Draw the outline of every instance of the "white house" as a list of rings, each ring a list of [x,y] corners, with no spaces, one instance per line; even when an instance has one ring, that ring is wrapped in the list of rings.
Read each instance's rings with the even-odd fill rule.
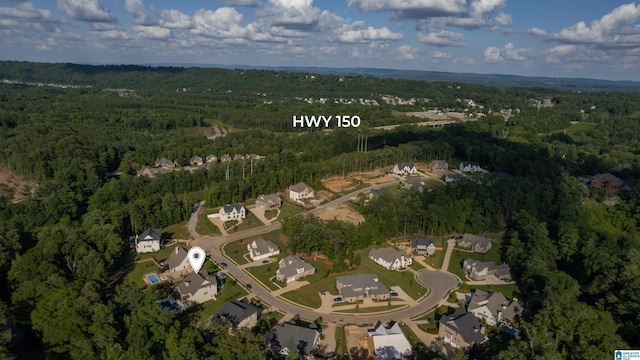
[[[256,207],[265,211],[277,209],[281,207],[282,201],[278,195],[274,193],[274,194],[261,195],[256,199],[255,203]]]
[[[426,237],[421,237],[417,238],[411,239],[410,244],[411,250],[416,253],[422,255],[433,256],[436,250],[434,239]]]
[[[142,233],[134,236],[130,237],[131,245],[135,247],[137,253],[143,253],[154,252],[159,251],[162,245],[162,237],[161,239],[162,230],[157,228],[152,228],[150,227]]]
[[[219,212],[219,217],[224,221],[237,220],[246,218],[246,211],[244,207],[240,204],[236,204],[226,205],[222,206]]]
[[[392,171],[394,174],[399,175],[406,175],[413,174],[417,173],[417,170],[413,162],[404,162],[402,163],[397,163],[394,167]]]
[[[310,198],[314,198],[315,194],[314,189],[313,189],[301,181],[300,183],[290,186],[290,191],[289,195],[290,199],[294,200],[298,200]]]
[[[180,295],[180,300],[184,303],[202,303],[214,299],[218,292],[217,285],[217,279],[213,276],[209,275],[206,269],[202,269],[197,273],[193,272],[187,276],[183,282],[177,287],[178,292]]]
[[[248,252],[249,250],[249,255],[252,261],[257,261],[269,258],[271,256],[275,256],[281,253],[279,247],[270,241],[266,240],[263,238],[259,238],[247,245]]]
[[[276,273],[276,277],[279,281],[287,283],[297,280],[315,273],[315,268],[310,264],[304,261],[298,256],[288,256],[280,260],[279,264],[279,268]]]
[[[168,270],[173,276],[177,276],[184,275],[191,269],[187,256],[188,252],[188,248],[178,245],[170,255],[166,262],[167,264]]]
[[[403,333],[398,323],[392,321],[386,326],[379,321],[374,328],[368,330],[368,334],[371,338],[373,342],[375,354],[378,360],[395,359],[403,359],[412,356],[412,349],[409,342]]]
[[[386,248],[372,249],[369,254],[369,257],[375,262],[389,270],[395,270],[404,268],[412,264],[412,258],[402,251],[396,250],[387,246]]]
[[[477,162],[461,162],[459,166],[459,171],[466,172],[479,172],[483,170],[479,163]]]

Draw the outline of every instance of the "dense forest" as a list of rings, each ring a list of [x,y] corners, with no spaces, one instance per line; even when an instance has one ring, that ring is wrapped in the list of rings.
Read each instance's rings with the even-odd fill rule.
[[[533,88],[491,88],[478,85],[265,71],[1,62],[0,71],[0,101],[0,168],[38,184],[23,191],[27,198],[13,203],[11,190],[0,188],[0,357],[39,359],[138,359],[142,358],[213,359],[258,358],[268,356],[260,329],[227,337],[225,324],[214,322],[196,323],[188,314],[174,315],[153,303],[169,290],[160,286],[142,290],[123,281],[124,238],[147,226],[163,227],[186,220],[194,203],[203,200],[215,205],[250,199],[262,194],[282,190],[299,180],[321,190],[321,178],[384,167],[400,161],[476,160],[489,170],[509,173],[510,177],[494,182],[461,182],[420,194],[405,192],[376,199],[359,207],[366,220],[362,225],[295,217],[283,225],[294,252],[322,252],[341,269],[342,264],[358,262],[357,250],[401,234],[419,233],[437,235],[468,232],[505,231],[502,257],[510,264],[527,310],[520,323],[521,335],[515,338],[492,338],[488,351],[471,357],[508,359],[529,358],[585,359],[609,357],[613,348],[640,347],[640,193],[637,175],[627,171],[621,175],[634,189],[619,193],[616,205],[604,205],[605,192],[580,186],[578,177],[597,174],[624,162],[640,167],[640,95],[636,93],[586,93]],[[163,156],[185,165],[193,155],[252,154],[264,156],[261,161],[218,164],[192,172],[177,171],[151,178],[136,175],[136,171]],[[416,120],[397,113],[432,108],[465,111],[467,98],[482,106],[486,117],[436,130],[407,124]],[[361,129],[335,129],[329,132],[296,130],[291,127],[292,114],[358,114],[364,121]],[[379,105],[300,102],[297,97],[375,99]],[[211,141],[204,135],[213,123],[228,130],[228,135]],[[424,99],[411,105],[386,104],[381,96]],[[358,135],[368,135],[368,152],[358,152]],[[381,124],[405,124],[391,131],[372,128]],[[549,99],[554,106],[540,108],[533,100]],[[513,109],[508,117],[499,111]]]

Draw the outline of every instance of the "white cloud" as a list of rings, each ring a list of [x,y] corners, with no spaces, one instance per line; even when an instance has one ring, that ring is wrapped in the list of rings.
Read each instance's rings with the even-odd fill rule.
[[[125,0],[125,7],[129,13],[133,16],[133,20],[134,24],[139,25],[144,25],[148,26],[157,24],[157,22],[154,18],[154,16],[150,10],[146,8],[141,0]]]
[[[640,46],[640,26],[635,24],[636,20],[640,17],[640,6],[633,3],[621,5],[599,19],[593,20],[589,26],[585,21],[581,21],[556,33],[549,34],[545,31],[535,27],[528,30],[530,34],[541,37],[549,41],[555,41],[572,44],[586,44],[599,46],[604,48],[619,47],[635,47]]]
[[[100,0],[58,0],[58,8],[66,12],[69,17],[73,19],[88,22],[111,22],[115,21],[108,9],[106,9]]]
[[[484,61],[492,63],[502,62],[506,60],[517,61],[524,61],[528,59],[524,56],[532,51],[530,49],[524,48],[516,48],[513,43],[508,43],[501,49],[492,46],[486,48],[484,52]]]
[[[320,9],[313,7],[313,0],[269,0],[258,13],[262,20],[266,23],[272,26],[277,26],[292,30],[308,32],[314,30],[318,24],[321,13]]]
[[[225,5],[234,6],[257,7],[261,6],[262,4],[261,0],[220,0],[218,1]]]
[[[346,0],[349,7],[363,11],[388,11],[400,18],[408,18],[412,19],[423,18],[434,16],[442,16],[461,13],[466,9],[467,5],[465,0]]]
[[[439,30],[439,31],[417,32],[417,40],[423,43],[435,46],[464,46],[465,44],[464,39],[462,34],[446,30]]]
[[[492,47],[487,47],[484,52],[484,61],[493,63],[502,62],[505,60],[502,56],[501,50],[496,47],[490,46]]]
[[[396,59],[401,60],[415,60],[418,56],[418,49],[408,45],[402,45],[398,47],[397,47],[394,52],[396,56]]]
[[[98,39],[115,40],[125,40],[130,38],[126,31],[122,29],[119,25],[112,23],[93,23],[91,27],[92,31],[90,32],[93,37]]]
[[[448,59],[452,58],[451,57],[451,55],[445,52],[439,51],[434,51],[431,57],[435,60]]]
[[[374,28],[370,26],[365,29],[358,29],[339,31],[335,36],[338,41],[342,42],[351,43],[362,42],[379,41],[400,40],[403,36],[402,34],[393,32],[386,27],[380,28]]]
[[[48,21],[58,21],[54,17],[49,10],[37,8],[33,3],[27,2],[23,2],[14,7],[0,7],[0,17],[6,18],[21,19],[31,20]]]
[[[187,29],[193,26],[192,17],[177,10],[171,9],[169,10],[163,10],[159,13],[161,18],[159,24],[167,28],[176,29]]]
[[[134,25],[132,30],[136,36],[140,38],[161,40],[162,39],[166,39],[170,37],[171,33],[170,29],[158,26],[154,26]]]
[[[227,7],[223,7],[214,11],[201,9],[196,12],[193,17],[194,27],[190,30],[193,34],[207,37],[223,39],[232,38],[242,38],[248,35],[247,28],[242,26],[243,16],[233,8]]]

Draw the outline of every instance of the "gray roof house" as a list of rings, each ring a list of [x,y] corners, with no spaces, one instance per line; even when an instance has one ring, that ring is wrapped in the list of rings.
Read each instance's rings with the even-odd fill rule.
[[[191,165],[203,165],[204,163],[202,157],[198,156],[192,156],[189,161]]]
[[[169,257],[166,261],[166,263],[168,270],[172,275],[174,277],[178,277],[184,275],[191,269],[187,256],[189,249],[183,246],[179,245],[171,252]]]
[[[161,167],[169,169],[175,168],[175,166],[176,166],[174,162],[166,158],[160,158],[155,161],[155,166],[157,167]]]
[[[475,162],[464,161],[460,163],[459,167],[459,171],[466,172],[477,172],[482,171],[482,169],[479,163]]]
[[[443,315],[440,320],[439,325],[439,337],[443,338],[446,343],[451,344],[454,348],[468,349],[475,344],[479,345],[487,341],[488,339],[484,334],[484,329],[474,315],[470,313],[465,313],[459,310],[451,315]]]
[[[392,194],[388,187],[386,188],[382,187],[384,188],[372,189],[370,191],[369,199],[383,195],[390,195]]]
[[[254,261],[257,261],[269,258],[270,256],[274,256],[280,254],[280,250],[278,246],[272,242],[261,237],[246,245],[248,250],[250,258]]]
[[[389,298],[389,289],[383,284],[379,282],[376,274],[356,274],[337,277],[336,282],[336,287],[345,302],[354,302],[368,298],[380,300],[385,300]]]
[[[440,171],[444,171],[448,170],[448,163],[444,160],[435,160],[430,162],[429,167],[429,171],[432,172]]]
[[[279,281],[287,283],[297,280],[310,275],[315,274],[315,268],[310,264],[304,261],[298,256],[287,256],[279,261],[279,268],[276,273],[276,277]]]
[[[462,238],[457,241],[457,245],[464,248],[469,248],[474,252],[483,254],[487,252],[491,249],[492,245],[491,241],[489,239],[479,236],[471,234],[465,233]]]
[[[510,301],[500,292],[489,293],[482,290],[476,289],[468,305],[467,310],[479,319],[484,319],[488,325],[494,326],[502,322],[510,322],[514,320],[515,316],[520,315],[522,309],[516,299]]]
[[[313,198],[315,195],[314,189],[310,187],[303,182],[290,186],[289,191],[289,197],[293,200],[297,200],[309,198]]]
[[[503,280],[511,277],[508,264],[495,265],[495,263],[491,261],[485,262],[481,262],[477,260],[469,258],[463,261],[463,271],[470,279],[475,280],[482,280],[486,279],[490,275],[492,275],[499,279]]]
[[[417,170],[413,162],[402,162],[396,164],[393,169],[392,172],[397,175],[403,174],[406,175],[417,173]]]
[[[255,203],[256,207],[261,209],[265,211],[268,210],[277,209],[281,207],[282,201],[277,194],[273,193],[274,194],[261,195],[256,199]]]
[[[370,259],[389,270],[396,270],[404,268],[412,264],[412,258],[403,251],[397,250],[393,248],[389,247],[383,247],[385,248],[372,249],[369,254]]]
[[[411,250],[416,253],[419,254],[431,256],[434,255],[436,249],[434,239],[427,237],[419,237],[417,238],[411,239],[410,244]]]
[[[225,221],[245,219],[246,215],[246,210],[243,205],[237,203],[235,204],[227,204],[222,206],[219,211],[219,218]]]
[[[143,253],[159,251],[161,247],[162,243],[162,230],[158,228],[153,228],[149,227],[149,228],[140,234],[133,236],[129,237],[131,247],[136,249],[136,253]]]
[[[278,324],[266,335],[267,343],[272,343],[277,342],[280,347],[280,354],[285,355],[285,356],[291,352],[298,352],[299,358],[303,359],[309,357],[316,346],[320,337],[320,331],[316,328],[305,327],[288,323],[284,323],[282,324]]]
[[[424,180],[421,179],[417,177],[411,177],[403,181],[403,186],[404,184],[405,189],[421,192],[423,192],[426,187]]]
[[[211,154],[206,157],[206,163],[216,163],[218,159],[216,155],[212,154]]]
[[[191,303],[202,303],[214,299],[217,294],[217,281],[216,277],[209,275],[206,269],[202,269],[197,273],[191,272],[182,283],[178,285],[177,290],[180,296],[180,300],[184,303],[190,304]]]
[[[257,325],[257,321],[262,313],[263,309],[251,303],[245,298],[239,301],[237,300],[232,300],[225,303],[222,306],[215,314],[215,316],[229,320],[233,329],[240,330],[246,328],[251,328]]]

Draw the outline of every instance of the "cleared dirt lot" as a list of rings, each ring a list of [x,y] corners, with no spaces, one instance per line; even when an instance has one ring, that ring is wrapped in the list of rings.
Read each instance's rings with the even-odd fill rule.
[[[367,359],[373,355],[373,343],[370,337],[368,336],[366,328],[353,325],[346,325],[344,328],[345,338],[345,342],[348,353],[355,359]]]
[[[383,173],[382,169],[376,169],[376,170],[365,172],[360,172],[349,174],[346,178],[342,176],[334,176],[321,180],[322,183],[326,188],[332,192],[343,192],[351,190],[363,183],[372,185],[396,180],[396,178]]]
[[[329,207],[316,214],[317,217],[324,220],[330,220],[335,219],[350,222],[356,225],[364,222],[365,218],[359,213],[353,209],[347,204],[340,204],[340,205]]]
[[[0,184],[4,184],[12,194],[12,202],[18,202],[22,200],[28,196],[23,194],[23,190],[26,184],[32,188],[31,193],[33,193],[36,187],[35,184],[22,180],[10,172],[5,170],[0,169]],[[0,191],[3,191],[3,186],[0,186]]]

